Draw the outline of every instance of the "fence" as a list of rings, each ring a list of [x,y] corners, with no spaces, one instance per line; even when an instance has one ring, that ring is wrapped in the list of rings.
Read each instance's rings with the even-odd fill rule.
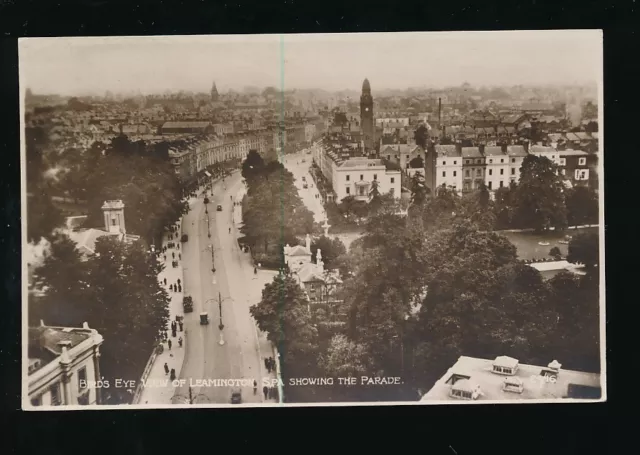
[[[283,388],[280,360],[280,356],[276,346],[272,343],[273,357],[275,359],[276,367],[276,377],[278,381],[278,399],[280,404],[284,403]]]
[[[133,397],[132,404],[139,404],[142,394],[143,384],[147,379],[151,371],[155,361],[158,355],[158,349],[156,345],[146,365],[142,375],[135,392]]]

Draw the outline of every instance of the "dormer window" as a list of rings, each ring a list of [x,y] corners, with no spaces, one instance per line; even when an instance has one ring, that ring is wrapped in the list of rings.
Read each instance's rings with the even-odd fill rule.
[[[504,379],[502,387],[503,390],[507,392],[522,393],[524,389],[524,383],[520,378],[516,377],[508,377]]]
[[[515,375],[518,369],[519,360],[506,356],[498,356],[494,361],[492,367],[492,372],[497,374],[508,375]]]

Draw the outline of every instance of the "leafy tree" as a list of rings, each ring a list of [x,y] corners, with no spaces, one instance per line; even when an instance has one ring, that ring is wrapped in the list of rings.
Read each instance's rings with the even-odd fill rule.
[[[47,324],[58,324],[64,326],[81,326],[88,316],[85,300],[88,286],[86,269],[75,243],[68,236],[58,233],[52,237],[49,251],[44,260],[43,264],[34,271],[34,287],[43,291],[45,295],[32,306],[30,301],[30,314],[33,310],[35,320],[43,319]]]
[[[380,191],[379,190],[379,183],[377,180],[373,180],[371,184],[371,188],[369,192],[369,210],[372,212],[377,212],[381,208],[383,203]]]
[[[585,186],[579,186],[566,190],[566,203],[568,224],[574,226],[589,224],[598,224],[599,212],[598,197],[594,190]]]
[[[510,186],[498,188],[494,194],[494,202],[493,211],[495,215],[495,225],[496,229],[509,229],[513,224],[515,205],[515,191],[516,185],[513,181]]]
[[[568,262],[583,264],[588,271],[591,271],[597,268],[599,264],[599,236],[597,232],[579,233],[572,238],[568,246],[568,254],[567,258]]]
[[[414,135],[415,143],[424,149],[428,148],[427,147],[428,130],[424,124],[420,124],[416,130],[415,129]],[[413,165],[410,167],[414,167]]]
[[[261,301],[250,307],[250,312],[257,324],[259,329],[267,333],[267,338],[276,345],[281,356],[281,363],[283,372],[298,371],[312,371],[316,362],[317,355],[315,346],[317,335],[317,329],[313,326],[309,309],[309,303],[303,291],[294,278],[289,275],[279,274],[263,289]]]
[[[313,240],[311,244],[312,260],[316,261],[317,250],[320,249],[324,265],[326,269],[333,269],[335,266],[335,262],[338,257],[347,253],[346,248],[342,241],[336,237],[337,238],[332,239],[323,235],[317,239]]]
[[[529,154],[523,161],[520,181],[515,189],[514,200],[515,204],[514,221],[517,227],[524,228],[532,228],[538,231],[542,231],[552,227],[563,230],[567,225],[566,210],[564,192],[564,187],[561,177],[556,173],[557,167],[545,157],[539,157]]]
[[[250,150],[246,158],[242,164],[242,172],[241,170],[242,177],[248,181],[253,179],[256,176],[260,175],[263,169],[265,164],[263,159],[259,153],[255,150]]]
[[[413,176],[411,180],[411,204],[417,206],[422,206],[425,202],[429,193],[430,193],[430,189],[426,186],[424,176],[421,172],[416,172]]]
[[[481,184],[479,189],[464,196],[462,202],[464,217],[474,222],[480,230],[492,230],[496,224],[496,217],[494,209],[494,205],[487,187],[483,184]]]
[[[350,340],[345,335],[336,335],[331,339],[329,348],[326,356],[321,363],[322,368],[324,369],[328,376],[341,377],[355,377],[363,375],[371,371],[372,362],[367,347],[361,344],[358,344]]]
[[[424,161],[421,156],[417,156],[411,160],[409,164],[410,168],[417,169],[424,169]]]
[[[557,246],[550,249],[549,256],[550,256],[555,259],[558,260],[561,258],[562,254],[559,248]]]
[[[54,233],[55,229],[61,226],[64,220],[61,212],[53,203],[51,197],[45,188],[37,187],[27,199],[27,238],[29,242],[38,242],[42,238],[50,238]]]

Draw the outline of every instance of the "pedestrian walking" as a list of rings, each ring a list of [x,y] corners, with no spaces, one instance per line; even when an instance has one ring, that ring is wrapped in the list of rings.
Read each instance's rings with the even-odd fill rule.
[[[269,360],[268,358],[264,358],[264,363],[265,367],[268,371],[269,373],[270,371]]]
[[[173,284],[171,284],[170,283],[169,288],[173,293]]]
[[[172,368],[170,374],[170,380],[173,381],[176,379],[176,373],[174,368]]]
[[[177,332],[175,328],[173,329],[172,330],[172,337],[174,337],[174,339],[177,335]]]
[[[167,260],[166,255],[167,254],[162,255],[164,256],[164,260],[166,263],[166,258]]]
[[[181,336],[178,340],[179,346],[180,347],[182,347],[183,343],[183,340]]]
[[[182,288],[181,285],[178,285],[178,292],[182,292]]]
[[[264,398],[266,399],[268,398],[268,394],[269,390],[267,386],[264,386],[263,389]]]
[[[166,375],[169,374],[169,368],[167,363],[165,361],[164,366],[164,370]]]
[[[177,326],[176,321],[172,321],[171,323],[171,327],[172,331],[175,331]]]
[[[180,323],[179,324],[180,332],[183,332],[183,324],[182,320],[178,322]]]
[[[171,339],[168,339],[167,341],[168,345],[168,349],[171,350],[172,344],[172,343]]]
[[[178,277],[177,281],[178,285],[181,285],[181,281]]]
[[[172,252],[172,258],[175,259],[175,252]]]
[[[167,282],[166,278],[164,278],[163,282],[164,280],[164,284],[166,287]]]
[[[253,383],[253,394],[256,395],[257,393],[257,387],[258,385],[256,380],[254,380]]]

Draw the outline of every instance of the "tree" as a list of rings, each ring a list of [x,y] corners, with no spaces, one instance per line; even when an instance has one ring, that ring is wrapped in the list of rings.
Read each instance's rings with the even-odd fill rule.
[[[377,212],[381,207],[383,203],[379,189],[379,183],[377,180],[373,180],[371,184],[371,188],[369,192],[369,199],[368,206],[370,212]]]
[[[598,224],[599,210],[598,197],[594,190],[585,186],[578,186],[573,188],[566,190],[566,203],[568,224],[572,226],[576,226],[588,224]]]
[[[37,303],[35,307],[30,306],[36,320],[42,319],[48,324],[67,326],[82,326],[89,316],[85,303],[88,285],[86,268],[74,241],[64,234],[56,234],[51,238],[50,249],[41,266],[34,271],[34,287],[44,292],[44,296]]]
[[[495,229],[507,229],[512,227],[515,207],[515,193],[516,183],[512,182],[509,187],[502,187],[497,189],[494,194],[494,204],[493,211],[495,215]]]
[[[558,260],[561,258],[562,254],[559,248],[557,246],[550,249],[549,256],[550,256],[556,260]]]
[[[567,261],[571,263],[583,264],[588,271],[592,271],[597,268],[599,264],[599,236],[597,232],[589,232],[587,233],[581,233],[574,236],[569,243]]]
[[[528,155],[523,161],[520,181],[515,189],[514,200],[515,204],[514,213],[514,222],[518,228],[532,228],[538,231],[546,230],[551,227],[558,229],[564,229],[567,224],[566,210],[564,192],[564,186],[561,178],[557,172],[557,167],[545,157],[540,157],[533,155]]]
[[[423,124],[421,123],[415,131],[414,136],[415,142],[416,144],[424,149],[428,148],[427,147],[428,132],[427,127]]]
[[[372,362],[370,355],[366,346],[353,342],[343,335],[337,335],[332,338],[326,355],[321,363],[321,367],[324,369],[328,376],[341,377],[355,377],[364,375],[372,370]]]
[[[39,187],[34,189],[33,193],[27,199],[27,238],[29,242],[39,242],[41,238],[50,238],[54,233],[55,229],[61,226],[64,220],[61,212],[53,203],[51,197],[44,188]]]
[[[409,163],[410,168],[417,169],[424,169],[424,162],[421,156],[416,156],[418,157],[413,158]]]
[[[139,380],[149,356],[156,345],[159,329],[166,329],[169,316],[169,297],[163,287],[159,284],[157,276],[163,266],[153,256],[146,252],[142,244],[138,242],[128,245],[110,237],[101,237],[96,243],[96,254],[92,255],[87,263],[89,290],[85,303],[87,307],[87,321],[90,326],[98,330],[108,342],[102,348],[101,367],[103,376],[112,381],[116,378]],[[131,397],[123,390],[111,389],[111,403],[127,402]]]
[[[284,274],[279,274],[263,289],[261,301],[250,307],[250,312],[257,324],[259,329],[267,333],[267,338],[276,345],[281,356],[282,373],[293,374],[292,371],[310,371],[317,364],[316,360],[317,356],[316,347],[317,329],[313,326],[309,309],[309,303],[303,291],[292,276]]]
[[[265,165],[264,161],[260,154],[255,150],[250,150],[246,158],[242,164],[242,168],[241,173],[244,179],[248,181],[261,174],[262,171]]]
[[[341,240],[337,238],[332,239],[323,235],[317,239],[313,240],[311,244],[312,260],[316,261],[317,250],[320,249],[324,265],[326,269],[334,269],[336,259],[347,252],[345,246]]]
[[[425,203],[427,196],[430,192],[430,189],[426,187],[424,176],[420,171],[414,173],[413,177],[411,179],[411,204],[417,206],[421,206]]]

